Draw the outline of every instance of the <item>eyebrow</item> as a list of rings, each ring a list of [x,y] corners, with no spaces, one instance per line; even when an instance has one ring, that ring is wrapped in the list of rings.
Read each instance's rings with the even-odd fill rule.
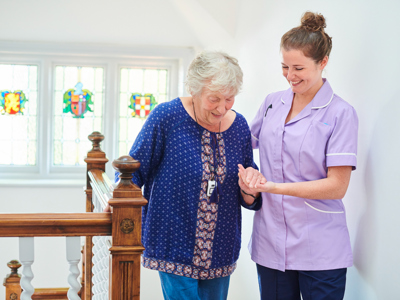
[[[295,67],[302,67],[305,65],[292,65]],[[284,63],[281,63],[281,65],[283,65],[288,66]]]

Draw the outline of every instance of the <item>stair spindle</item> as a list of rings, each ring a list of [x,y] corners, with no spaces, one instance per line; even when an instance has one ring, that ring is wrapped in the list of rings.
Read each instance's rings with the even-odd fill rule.
[[[66,237],[66,252],[67,260],[70,265],[69,269],[70,273],[68,276],[68,282],[70,286],[67,295],[69,300],[80,300],[81,298],[77,295],[80,290],[81,286],[77,279],[80,273],[78,266],[79,260],[80,262],[81,250],[80,237],[71,236],[73,237]]]
[[[31,267],[34,261],[34,237],[19,237],[19,259],[23,267],[22,271],[22,275],[20,283],[21,283],[21,287],[23,291],[21,295],[21,300],[30,300],[34,292],[34,288],[31,283],[34,276]]]

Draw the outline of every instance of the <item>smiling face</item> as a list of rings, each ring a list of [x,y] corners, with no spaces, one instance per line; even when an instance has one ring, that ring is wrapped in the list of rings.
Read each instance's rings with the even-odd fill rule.
[[[317,63],[311,58],[305,56],[301,50],[294,50],[296,49],[289,50],[281,49],[282,59],[282,67],[283,75],[289,83],[292,90],[295,94],[313,98],[323,84],[322,76],[322,72],[328,61],[327,55],[321,62]]]
[[[200,95],[193,95],[193,99],[195,107],[196,116],[198,121],[201,126],[208,128],[212,128],[218,130],[219,123],[220,123],[226,114],[232,107],[234,103],[235,99],[235,95],[232,91],[228,91],[216,92],[212,91],[206,87],[204,87]]]

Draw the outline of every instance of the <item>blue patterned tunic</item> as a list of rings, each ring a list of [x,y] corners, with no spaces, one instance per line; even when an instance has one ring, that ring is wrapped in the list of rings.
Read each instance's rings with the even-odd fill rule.
[[[142,265],[147,268],[197,279],[209,279],[231,275],[235,269],[241,244],[241,205],[254,210],[260,209],[261,201],[257,201],[250,207],[245,205],[238,184],[238,164],[254,167],[250,133],[247,123],[243,116],[237,113],[233,123],[226,132],[216,133],[210,132],[199,125],[189,116],[182,104],[181,100],[178,98],[172,101],[158,105],[150,114],[132,147],[129,154],[141,163],[140,169],[134,174],[133,182],[140,187],[144,187],[144,197],[150,201],[142,210],[142,242],[145,248],[142,258]],[[222,191],[216,202],[212,203],[207,195],[207,184],[209,179],[214,179],[216,175]]]

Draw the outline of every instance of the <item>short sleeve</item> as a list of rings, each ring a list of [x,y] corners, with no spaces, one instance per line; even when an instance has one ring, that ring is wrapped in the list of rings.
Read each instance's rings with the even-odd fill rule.
[[[358,132],[358,118],[355,110],[352,106],[348,106],[336,116],[335,126],[327,145],[326,160],[327,167],[338,166],[352,166],[355,171],[357,164],[357,154]]]
[[[259,137],[264,117],[265,113],[266,113],[266,109],[268,102],[268,95],[261,105],[255,117],[252,121],[250,125],[251,137],[251,142],[253,149],[258,149],[259,147]]]

